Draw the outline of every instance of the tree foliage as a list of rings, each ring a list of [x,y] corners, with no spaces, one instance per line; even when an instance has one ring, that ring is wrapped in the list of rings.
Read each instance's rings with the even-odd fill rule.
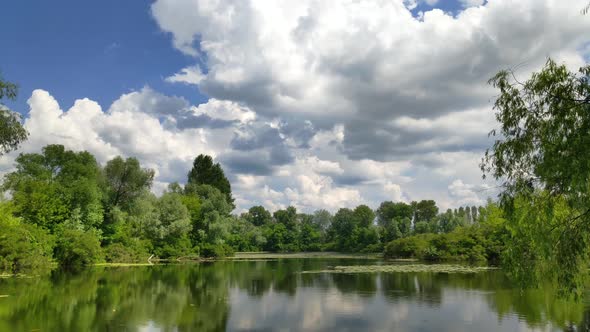
[[[219,163],[213,163],[213,160],[211,156],[201,154],[195,158],[192,169],[188,172],[188,184],[195,185],[210,185],[216,188],[225,195],[228,201],[231,205],[233,209],[234,200],[232,196],[230,182],[225,176],[224,172]]]
[[[499,136],[491,149],[486,152],[481,167],[484,172],[503,182],[501,202],[511,226],[514,244],[509,265],[517,276],[537,275],[543,271],[555,271],[555,277],[567,292],[580,290],[581,282],[580,274],[586,275],[584,262],[588,259],[590,240],[590,155],[586,152],[590,144],[590,66],[583,67],[577,72],[570,72],[567,67],[548,60],[544,68],[524,82],[519,82],[512,71],[505,70],[500,72],[489,82],[501,92],[495,103],[496,118],[500,124],[500,131],[490,133]],[[540,251],[532,252],[541,241],[549,241]]]
[[[107,191],[108,205],[111,207],[118,206],[124,209],[128,208],[129,204],[142,193],[142,191],[151,187],[154,175],[154,171],[150,169],[141,168],[139,161],[132,157],[125,159],[119,156],[107,162],[104,170],[107,182]]]
[[[2,102],[4,98],[12,100],[16,99],[18,88],[16,84],[3,80],[0,75],[0,155],[17,149],[20,144],[28,138],[28,133],[21,123],[19,114],[8,109]]]

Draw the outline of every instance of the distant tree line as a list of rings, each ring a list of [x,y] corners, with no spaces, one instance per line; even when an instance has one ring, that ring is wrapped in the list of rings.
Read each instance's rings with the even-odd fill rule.
[[[219,257],[230,255],[235,251],[258,251],[289,252],[308,251],[381,252],[386,243],[418,234],[442,234],[477,223],[483,207],[465,207],[440,213],[435,201],[427,200],[409,203],[385,201],[374,211],[366,205],[360,205],[353,209],[341,208],[333,216],[328,210],[319,210],[311,214],[298,212],[294,206],[272,212],[256,205],[240,215],[231,215],[234,208],[231,186],[220,165],[204,154],[197,156],[187,176],[186,185],[172,183],[159,198],[150,191],[155,171],[143,167],[136,158],[115,157],[102,167],[89,152],[67,150],[63,145],[48,145],[39,153],[20,154],[16,159],[16,170],[5,176],[2,187],[9,197],[0,203],[0,223],[3,231],[0,237],[1,268],[14,271],[50,262],[53,258],[63,266],[76,267],[103,261],[114,262],[132,262],[145,260],[152,255],[159,258],[198,257]]]

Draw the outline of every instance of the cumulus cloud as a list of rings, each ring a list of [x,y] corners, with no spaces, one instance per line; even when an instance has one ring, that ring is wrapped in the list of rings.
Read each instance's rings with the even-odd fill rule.
[[[382,200],[405,201],[435,199],[441,208],[483,203],[488,196],[493,196],[493,183],[483,183],[478,165],[484,149],[492,143],[486,135],[496,124],[490,105],[496,92],[485,82],[497,71],[512,66],[523,80],[551,56],[577,70],[589,55],[590,21],[578,12],[585,2],[489,0],[460,0],[464,8],[450,14],[432,7],[441,4],[434,0],[319,1],[201,0],[156,0],[150,8],[159,27],[171,36],[173,46],[194,61],[194,65],[177,69],[177,73],[163,73],[167,82],[195,85],[210,98],[205,104],[192,105],[183,97],[165,95],[147,87],[124,94],[108,108],[88,99],[77,100],[71,108],[65,111],[47,91],[35,90],[29,100],[30,112],[24,123],[32,135],[21,151],[35,152],[48,143],[63,144],[72,149],[92,151],[102,163],[117,155],[137,156],[145,166],[156,169],[155,191],[160,191],[171,181],[183,182],[193,158],[200,153],[210,154],[223,165],[231,180],[239,211],[259,203],[273,210],[291,205],[308,212],[318,208],[336,209],[366,203],[375,208]],[[13,153],[0,162],[3,170],[8,169]]]
[[[493,189],[486,185],[482,185],[478,186],[464,183],[462,180],[458,179],[452,182],[448,187],[449,192],[450,196],[454,198],[456,202],[460,205],[483,205],[485,201],[482,197],[485,197],[485,192],[491,189]]]
[[[167,82],[174,83],[183,83],[187,84],[198,85],[205,77],[198,65],[182,68],[179,72],[174,74],[175,75],[170,76],[165,79]]]
[[[199,83],[199,88],[212,97],[241,102],[267,117],[287,116],[311,121],[317,129],[327,129],[335,123],[341,123],[347,131],[342,150],[351,158],[389,160],[439,149],[458,150],[466,140],[455,138],[433,139],[433,135],[414,132],[411,136],[394,125],[405,119],[434,119],[458,112],[487,107],[494,93],[485,81],[502,68],[519,66],[524,76],[544,63],[548,55],[574,63],[584,60],[578,49],[590,40],[590,21],[578,13],[583,1],[569,2],[526,0],[522,1],[502,0],[491,1],[482,7],[483,1],[465,0],[461,3],[468,8],[453,16],[435,8],[424,13],[419,20],[409,11],[418,1],[237,1],[214,2],[158,0],[152,5],[152,13],[162,30],[171,33],[175,47],[186,54],[206,59],[207,72]],[[404,146],[409,139],[414,143],[403,151],[396,150],[395,145]],[[429,5],[435,5],[437,1],[425,1]]]

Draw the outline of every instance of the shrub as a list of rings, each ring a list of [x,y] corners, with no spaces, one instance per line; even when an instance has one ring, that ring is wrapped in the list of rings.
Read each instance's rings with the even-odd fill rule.
[[[119,243],[114,243],[104,248],[105,259],[107,262],[118,263],[125,263],[144,262],[148,259],[150,255],[142,242],[138,241],[130,241],[126,245]]]
[[[398,239],[393,241],[392,241],[385,246],[384,257],[389,258],[422,258],[422,255],[426,249],[429,245],[428,241],[426,240],[426,236],[421,235]]]
[[[53,237],[43,229],[35,225],[16,222],[12,223],[3,221],[0,221],[0,271],[6,271],[12,273],[35,271],[48,269],[51,262],[54,243]]]
[[[437,249],[437,248],[433,246],[430,246],[426,248],[423,253],[422,256],[423,259],[429,261],[437,261],[441,259],[441,254]]]
[[[84,231],[77,229],[62,229],[58,233],[58,238],[55,250],[55,256],[60,266],[66,268],[75,269],[102,261],[103,259],[103,254],[100,245],[100,240],[96,233],[92,231]]]
[[[205,244],[200,249],[200,253],[201,257],[212,258],[218,258],[232,256],[234,254],[233,250],[229,245],[225,244]]]
[[[376,253],[381,252],[385,249],[384,248],[382,243],[373,243],[375,244],[371,244],[364,248],[359,252],[363,253]]]

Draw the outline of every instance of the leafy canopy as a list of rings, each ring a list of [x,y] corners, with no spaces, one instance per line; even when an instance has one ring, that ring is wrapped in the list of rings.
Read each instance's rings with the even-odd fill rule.
[[[588,259],[590,245],[590,155],[587,150],[590,145],[590,66],[583,67],[577,72],[570,72],[566,67],[549,60],[541,71],[535,73],[525,82],[518,81],[513,72],[506,70],[500,72],[489,82],[501,91],[495,103],[496,118],[500,124],[500,132],[492,131],[491,135],[498,137],[492,148],[487,151],[480,166],[484,172],[503,182],[501,201],[507,218],[512,225],[513,240],[520,244],[510,251],[512,266],[520,268],[530,266],[530,275],[538,274],[539,269],[546,271],[554,271],[558,282],[567,291],[579,290],[581,285],[580,276]],[[526,238],[532,244],[550,240],[551,246],[535,253],[533,260],[527,250],[519,250],[531,247],[520,243]],[[533,214],[521,215],[526,205]],[[537,223],[539,227],[528,227],[529,223]],[[540,225],[553,224],[548,228]],[[519,275],[527,274],[520,270]]]
[[[27,139],[28,133],[25,128],[21,125],[19,114],[11,111],[2,103],[2,100],[6,98],[12,100],[16,99],[18,88],[16,84],[3,80],[0,75],[0,155],[17,149],[20,144]]]

